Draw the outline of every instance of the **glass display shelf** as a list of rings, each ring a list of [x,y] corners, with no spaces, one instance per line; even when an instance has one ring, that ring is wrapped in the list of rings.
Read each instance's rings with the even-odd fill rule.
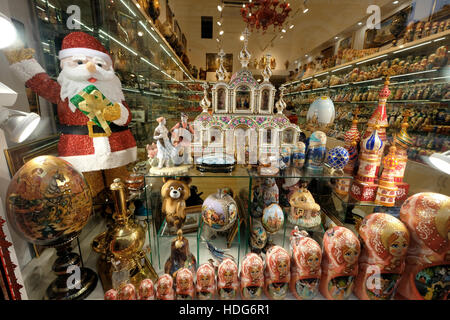
[[[279,174],[273,175],[262,175],[258,173],[257,168],[252,167],[248,169],[248,175],[253,178],[289,178],[312,179],[353,179],[353,176],[348,174],[336,171],[332,173],[327,166],[323,164],[323,168],[322,172],[313,171],[308,169],[304,167],[298,170],[298,174],[286,173],[286,170],[280,170]]]
[[[147,173],[145,178],[152,178],[150,179],[157,178],[170,177],[177,178],[181,177],[202,178],[213,178],[211,179],[218,178],[249,178],[247,167],[242,165],[236,165],[233,171],[228,173],[202,172],[197,169],[195,165],[192,165],[186,173],[176,174],[170,174],[158,175]]]

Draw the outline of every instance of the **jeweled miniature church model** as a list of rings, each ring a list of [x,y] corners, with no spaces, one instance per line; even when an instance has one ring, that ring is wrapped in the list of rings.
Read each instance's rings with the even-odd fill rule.
[[[210,102],[207,96],[207,85],[205,89],[205,96],[201,103],[203,112],[195,118],[194,125],[196,136],[193,143],[194,157],[199,158],[210,154],[223,155],[235,160],[239,164],[257,164],[259,159],[279,154],[281,148],[292,149],[298,141],[301,130],[297,125],[290,123],[289,119],[283,114],[286,104],[283,100],[283,91],[281,91],[279,100],[275,105],[278,113],[274,113],[274,103],[276,90],[269,80],[272,74],[269,63],[262,72],[263,79],[262,83],[257,82],[248,68],[251,56],[247,48],[249,32],[247,28],[243,33],[244,39],[244,47],[241,51],[239,57],[242,68],[232,76],[229,82],[224,81],[226,74],[223,64],[224,53],[221,49],[219,53],[220,61],[220,66],[216,73],[219,80],[212,86],[212,112],[209,112]],[[266,60],[270,62],[270,54]]]

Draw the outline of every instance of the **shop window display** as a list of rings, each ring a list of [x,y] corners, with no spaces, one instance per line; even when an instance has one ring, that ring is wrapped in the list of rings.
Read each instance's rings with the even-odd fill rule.
[[[428,20],[407,24],[409,9],[408,5],[382,22],[382,28],[392,33],[381,47],[357,49],[346,39],[345,49],[336,48],[337,56],[316,60],[317,65],[310,64],[302,78],[277,87],[270,81],[277,71],[273,56],[264,51],[259,75],[252,69],[250,48],[256,31],[243,28],[238,57],[242,68],[229,76],[224,68],[225,42],[218,41],[217,82],[199,84],[192,79],[181,18],[172,21],[174,14],[166,4],[161,6],[167,15],[166,23],[159,20],[160,1],[98,1],[98,9],[87,5],[81,20],[81,31],[68,33],[63,5],[38,0],[31,4],[38,9],[38,27],[45,44],[43,66],[38,64],[29,48],[10,48],[4,52],[17,76],[44,98],[57,105],[60,159],[48,155],[28,161],[12,179],[4,200],[8,221],[26,241],[58,249],[54,268],[58,279],[50,285],[42,280],[40,293],[32,292],[32,298],[130,300],[398,300],[448,300],[448,197],[445,191],[420,193],[417,181],[411,180],[411,161],[448,150],[448,18],[443,10]],[[70,258],[83,271],[82,292],[57,288],[68,277],[60,272],[61,260]],[[2,281],[2,295],[16,298],[18,286],[7,291]],[[82,82],[76,85],[77,70],[86,71]],[[56,257],[47,251],[45,263],[49,267]],[[77,239],[80,253],[75,254],[70,241]],[[71,86],[64,87],[66,73],[72,76]],[[286,33],[282,26],[274,21],[275,32]],[[101,19],[96,10],[110,12]],[[30,273],[24,266],[27,282],[27,291]],[[0,242],[3,258],[5,244]],[[31,265],[40,264],[35,257]],[[299,116],[298,124],[291,115]]]

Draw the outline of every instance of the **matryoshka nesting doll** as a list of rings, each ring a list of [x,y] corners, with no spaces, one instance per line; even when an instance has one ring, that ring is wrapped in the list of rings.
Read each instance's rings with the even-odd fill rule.
[[[300,234],[296,226],[291,237],[292,258],[291,261],[291,272],[290,289],[293,295],[299,300],[310,300],[317,296],[319,288],[321,273],[322,250],[319,244],[313,239],[307,236]]]
[[[303,167],[304,166],[305,158],[305,151],[306,147],[304,143],[300,141],[295,144],[292,150],[292,158],[291,165],[299,169]]]
[[[218,276],[217,289],[220,300],[232,300],[236,298],[239,291],[238,268],[236,263],[230,258],[225,258],[221,263],[218,268]]]
[[[401,207],[400,214],[400,219],[407,227],[410,233],[411,241],[407,254],[406,261],[406,267],[400,282],[398,289],[398,294],[405,298],[413,300],[449,300],[450,284],[450,197],[436,193],[418,193],[408,198]]]
[[[118,295],[118,299],[121,300],[136,300],[136,290],[134,285],[130,283],[126,284],[124,284],[119,290]]]
[[[194,277],[192,273],[189,269],[185,268],[184,268],[177,270],[176,277],[176,299],[179,300],[193,300],[195,296]]]
[[[294,192],[290,194],[289,199],[289,203],[291,207],[289,213],[288,218],[289,222],[295,225],[305,228],[315,228],[321,224],[320,207],[315,201],[311,193],[307,189],[305,184],[301,188],[297,188]]]
[[[340,226],[336,226],[327,230],[323,238],[323,248],[324,248],[322,264],[322,274],[319,288],[321,293],[326,299],[333,300],[341,300],[348,299],[352,291],[355,278],[358,272],[358,260],[360,252],[360,242],[354,233],[345,227]]]
[[[359,229],[359,234],[362,240],[362,245],[361,256],[359,260],[359,271],[356,278],[354,292],[359,299],[368,300],[389,300],[393,298],[405,267],[405,260],[409,242],[409,233],[405,225],[398,219],[388,214],[382,213],[373,213],[364,218]]]
[[[247,300],[251,300],[260,299],[264,284],[264,265],[263,261],[260,256],[254,253],[250,253],[245,256],[241,266],[240,277],[240,284],[242,299]]]
[[[269,248],[266,254],[266,258],[265,281],[264,289],[266,296],[271,299],[280,300],[285,299],[289,289],[290,275],[290,257],[288,253],[285,249],[280,246],[275,245]]]
[[[205,263],[200,266],[197,271],[197,277],[196,288],[197,296],[199,300],[209,300],[214,299],[214,296],[216,289],[215,271],[213,266],[209,263]]]
[[[115,289],[111,289],[107,291],[104,296],[104,300],[118,300],[118,293]]]
[[[274,178],[262,178],[264,179],[259,179],[258,184],[253,190],[253,194],[252,207],[251,213],[252,217],[257,218],[261,217],[263,213],[264,208],[268,206],[273,203],[279,203],[279,191],[278,187]]]
[[[175,295],[173,287],[173,279],[171,275],[167,274],[164,274],[158,278],[156,285],[156,298],[159,300],[173,300],[175,299]]]
[[[326,153],[326,144],[327,138],[325,133],[321,131],[316,131],[312,133],[309,139],[309,142],[307,150],[305,167],[309,170],[315,172],[322,172],[323,170],[322,165],[324,161]]]
[[[141,281],[139,288],[139,299],[142,300],[155,300],[154,284],[152,280],[150,279],[145,279]]]

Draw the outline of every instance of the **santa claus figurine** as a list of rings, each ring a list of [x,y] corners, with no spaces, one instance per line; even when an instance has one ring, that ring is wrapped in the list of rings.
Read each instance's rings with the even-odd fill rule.
[[[111,184],[113,179],[118,177],[125,178],[128,174],[125,165],[136,160],[137,149],[135,139],[127,126],[131,120],[131,113],[125,101],[119,78],[115,74],[112,60],[108,52],[98,40],[83,32],[73,32],[66,36],[63,40],[59,58],[61,62],[61,72],[58,77],[57,81],[52,80],[45,71],[33,57],[34,50],[30,49],[22,49],[5,52],[14,73],[29,87],[39,95],[57,106],[61,134],[58,146],[59,157],[71,163],[78,171],[83,172],[95,197],[107,185]],[[96,115],[109,129],[92,122],[90,118],[72,103],[71,99],[88,87],[93,85],[110,103]],[[101,174],[105,169],[105,176]]]

